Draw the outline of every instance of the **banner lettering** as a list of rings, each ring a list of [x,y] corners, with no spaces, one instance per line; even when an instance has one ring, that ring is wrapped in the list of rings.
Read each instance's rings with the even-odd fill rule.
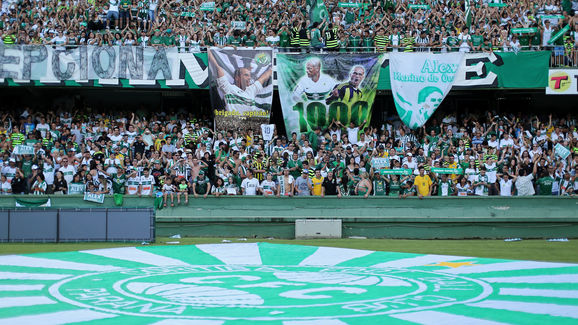
[[[98,194],[86,192],[84,195],[84,200],[97,203],[102,204],[104,203],[105,195],[103,194]]]
[[[433,114],[450,90],[454,82],[456,73],[463,63],[464,54],[458,52],[441,54],[423,53],[399,53],[395,52],[390,54],[390,75],[394,102],[401,120],[408,126],[413,129],[423,126]]]
[[[66,80],[83,80],[114,79],[118,78],[136,80],[170,80],[179,79],[180,59],[176,48],[160,48],[132,46],[117,46],[107,47],[83,46],[64,50],[48,46],[32,45],[18,45],[8,46],[0,45],[0,78],[8,78],[26,80],[40,80],[46,82]]]

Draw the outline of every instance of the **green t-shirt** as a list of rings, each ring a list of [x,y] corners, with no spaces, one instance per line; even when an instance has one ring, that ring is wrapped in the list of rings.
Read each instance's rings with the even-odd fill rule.
[[[482,35],[473,35],[471,36],[472,40],[472,45],[476,47],[479,46],[483,43],[484,39]]]
[[[290,45],[290,35],[288,32],[284,31],[279,34],[280,39],[279,44],[280,47],[289,47]]]
[[[121,0],[120,3],[120,9],[124,10],[128,10],[130,8],[131,4],[131,0]]]
[[[113,189],[113,193],[118,194],[125,194],[125,190],[126,190],[125,186],[126,180],[126,176],[123,174],[119,176],[118,177],[118,174],[113,176],[113,180],[112,185]]]
[[[440,179],[438,186],[438,196],[448,196],[453,194],[453,189],[452,185],[453,185],[451,180],[441,181]]]
[[[153,45],[159,45],[164,44],[163,39],[163,37],[159,36],[152,36],[150,39],[150,44]]]
[[[373,181],[374,196],[385,196],[386,194],[386,184],[385,180],[381,179],[379,179]]]
[[[390,181],[389,186],[389,196],[397,196],[400,194],[401,186],[400,182],[398,181]]]
[[[537,180],[537,184],[539,185],[539,195],[552,195],[552,185],[553,187],[554,178],[547,176],[548,177],[543,177]]]
[[[207,177],[204,177],[198,176],[195,180],[196,187],[195,188],[196,193],[202,195],[206,194],[207,192],[209,180]]]
[[[350,36],[349,39],[349,48],[350,48],[355,51],[355,50],[359,50],[359,48],[361,44],[361,37],[359,36]]]

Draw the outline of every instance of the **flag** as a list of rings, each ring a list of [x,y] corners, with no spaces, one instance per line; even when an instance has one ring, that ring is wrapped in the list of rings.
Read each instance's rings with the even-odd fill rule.
[[[15,199],[15,206],[18,207],[30,208],[35,207],[51,207],[51,202],[50,198],[40,198],[30,197],[32,198],[20,199]]]
[[[328,12],[323,0],[308,0],[309,12],[309,19],[312,23],[317,22],[321,23],[324,19],[328,19]]]
[[[449,92],[453,85],[457,72],[464,63],[464,53],[454,52],[441,54],[425,53],[414,53],[392,52],[389,56],[391,86],[394,102],[398,113],[403,123],[412,129],[416,129],[424,125],[433,114]]]
[[[466,24],[468,28],[470,28],[472,19],[471,6],[470,1],[472,0],[465,0],[465,10]]]

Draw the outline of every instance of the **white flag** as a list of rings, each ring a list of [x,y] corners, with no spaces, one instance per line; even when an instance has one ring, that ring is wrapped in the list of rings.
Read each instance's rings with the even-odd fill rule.
[[[452,87],[457,72],[464,63],[464,54],[459,52],[439,54],[429,53],[414,53],[392,52],[389,56],[390,75],[392,92],[397,110],[401,120],[408,126],[413,129],[423,126],[435,111]]]
[[[275,126],[274,124],[262,124],[261,126],[263,139],[266,141],[270,141],[273,137]]]

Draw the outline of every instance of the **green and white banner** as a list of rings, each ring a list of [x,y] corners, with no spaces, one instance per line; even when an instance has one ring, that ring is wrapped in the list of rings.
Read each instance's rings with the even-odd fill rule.
[[[378,55],[372,54],[345,54],[321,54],[317,55],[305,54],[277,54],[277,69],[278,87],[286,130],[289,136],[294,132],[298,134],[311,131],[318,127],[326,128],[334,121],[338,121],[347,126],[350,122],[359,127],[365,119],[369,123],[371,116],[371,111],[376,92],[382,58]]]
[[[84,195],[84,200],[101,204],[105,203],[104,202],[105,196],[104,194],[100,194],[90,193],[86,192]]]
[[[215,125],[217,130],[226,130],[251,129],[257,132],[261,129],[261,124],[268,124],[271,110],[273,92],[272,73],[273,69],[272,48],[242,49],[227,49],[211,48],[208,53],[209,61],[211,100],[215,116]]]
[[[71,195],[74,194],[84,194],[85,190],[85,184],[77,183],[72,183],[68,184],[68,190],[67,194]]]
[[[439,174],[447,174],[462,175],[464,172],[464,170],[460,168],[431,168],[431,172]]]
[[[555,154],[560,157],[560,158],[565,159],[570,155],[570,150],[559,143],[557,143],[554,149],[555,149]]]
[[[463,63],[464,54],[459,52],[442,54],[424,53],[404,53],[392,52],[389,56],[391,85],[395,105],[401,120],[413,130],[424,125],[441,103],[452,87],[457,71]]]
[[[309,8],[309,19],[311,23],[318,22],[322,22],[324,19],[329,20],[329,15],[327,9],[325,5],[324,0],[307,0],[307,5]]]
[[[34,148],[33,146],[23,145],[18,145],[14,147],[13,153],[17,155],[34,155]]]

